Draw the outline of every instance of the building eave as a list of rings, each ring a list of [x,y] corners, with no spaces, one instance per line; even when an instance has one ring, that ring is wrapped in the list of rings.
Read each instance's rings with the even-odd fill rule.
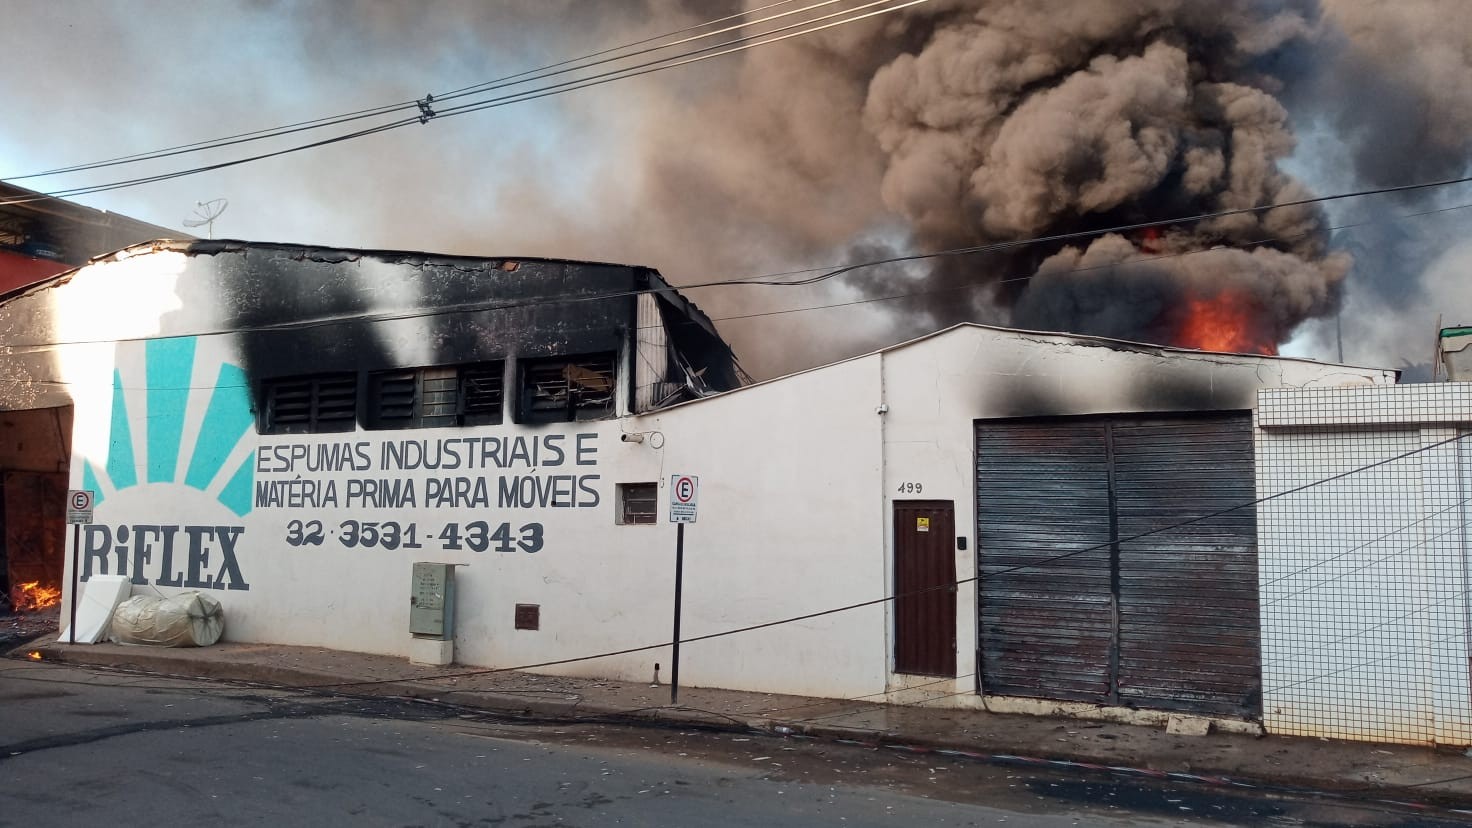
[[[1089,348],[1102,348],[1118,352],[1238,364],[1285,362],[1364,373],[1381,373],[1399,379],[1399,370],[1320,361],[1305,358],[1209,351],[1149,344],[1105,337],[1017,329],[969,322],[962,322],[898,343],[853,356],[765,380],[700,399],[686,401],[637,416],[648,416],[724,397],[751,389],[769,385],[848,363],[911,348],[966,329],[981,330],[1016,336],[1020,339]]]

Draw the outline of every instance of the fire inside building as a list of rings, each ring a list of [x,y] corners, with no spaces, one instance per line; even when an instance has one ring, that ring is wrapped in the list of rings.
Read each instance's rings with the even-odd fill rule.
[[[62,537],[53,527],[61,515],[58,497],[64,495],[69,458],[70,408],[62,406],[40,411],[8,410],[0,414],[0,516],[0,610],[7,603],[19,610],[32,610],[54,605],[60,597]],[[157,237],[181,237],[175,231],[38,193],[0,181],[0,295],[7,294],[86,263],[90,258]]]
[[[1257,498],[1314,472],[1313,458],[1293,448],[1324,439],[1324,407],[1295,409],[1297,396],[1398,392],[1396,372],[1253,354],[1218,353],[963,324],[862,356],[764,382],[750,382],[707,316],[649,268],[541,259],[483,258],[227,241],[136,244],[0,302],[6,413],[53,425],[51,470],[67,473],[30,520],[55,539],[51,565],[62,568],[61,488],[95,491],[96,520],[79,531],[77,578],[124,575],[138,592],[210,591],[225,607],[226,638],[425,658],[413,581],[416,563],[454,564],[455,599],[435,646],[463,664],[499,667],[570,660],[548,672],[647,681],[669,658],[668,643],[675,529],[669,521],[670,475],[699,477],[699,518],[686,534],[683,637],[682,676],[687,684],[767,692],[1142,718],[1180,713],[1214,719],[1223,727],[1419,742],[1472,741],[1472,722],[1445,716],[1449,701],[1472,691],[1467,669],[1407,696],[1405,715],[1385,705],[1327,723],[1303,699],[1333,699],[1378,676],[1335,668],[1301,676],[1330,655],[1289,639],[1313,617],[1336,623],[1314,602],[1349,582],[1321,588],[1311,575],[1289,594],[1263,573],[1344,553],[1302,541],[1298,516]],[[804,620],[728,635],[715,634],[801,615]],[[1472,404],[1443,416],[1472,422]],[[1447,623],[1466,622],[1465,609],[1447,608]],[[1383,455],[1406,441],[1374,442]]]

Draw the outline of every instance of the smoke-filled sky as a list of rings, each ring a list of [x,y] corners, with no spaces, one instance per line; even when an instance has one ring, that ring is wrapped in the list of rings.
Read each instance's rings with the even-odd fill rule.
[[[84,203],[176,228],[200,200],[229,198],[216,236],[493,256],[524,255],[635,262],[657,267],[678,284],[832,265],[1116,226],[1467,174],[1472,153],[1472,19],[1463,0],[930,0],[887,15],[703,63],[198,176],[77,198]],[[1336,359],[1335,315],[1341,316],[1346,361],[1426,371],[1438,316],[1448,324],[1472,323],[1472,208],[1472,186],[1351,200],[990,253],[866,268],[809,288],[737,287],[691,291],[717,319],[811,305],[880,301],[717,322],[753,374],[763,377],[871,349],[962,320],[1178,343],[1192,302],[1224,303],[1251,316],[1249,339],[1308,356]],[[445,0],[425,3],[352,0],[115,3],[0,0],[0,61],[10,82],[0,125],[0,178],[415,99],[701,23],[771,2],[671,0]],[[100,183],[236,157],[260,145],[17,184],[43,190]],[[842,0],[765,27],[859,6],[867,0]],[[802,0],[759,13],[773,14],[810,5]]]

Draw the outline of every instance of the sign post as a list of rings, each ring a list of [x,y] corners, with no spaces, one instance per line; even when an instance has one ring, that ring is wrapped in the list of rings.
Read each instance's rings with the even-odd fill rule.
[[[674,606],[671,681],[671,705],[678,704],[679,668],[684,541],[685,524],[696,522],[699,478],[691,475],[674,474],[671,481],[669,515],[671,521],[677,525],[677,537]]]
[[[79,563],[80,525],[93,523],[93,511],[95,503],[95,493],[91,490],[69,490],[67,494],[67,522],[73,526],[71,579],[70,592],[70,621],[68,628],[70,644],[75,644],[76,617],[79,587]]]

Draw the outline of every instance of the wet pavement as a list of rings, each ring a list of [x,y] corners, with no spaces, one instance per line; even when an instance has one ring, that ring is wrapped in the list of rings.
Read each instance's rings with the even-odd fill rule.
[[[1021,825],[1025,826],[1122,825],[1433,826],[1465,824],[1453,813],[1263,790],[1243,790],[1061,767],[1035,767],[771,735],[509,719],[440,703],[246,687],[215,681],[164,678],[55,664],[0,661],[0,825],[135,824],[200,820],[228,824],[502,825]]]
[[[1418,747],[1217,733],[1197,737],[1172,735],[1157,727],[1056,717],[1011,715],[913,705],[886,705],[867,700],[836,700],[682,687],[679,707],[668,706],[668,688],[639,683],[459,667],[418,667],[398,658],[304,647],[232,643],[203,648],[157,648],[114,645],[66,646],[43,639],[11,653],[13,657],[36,651],[49,663],[78,663],[133,670],[144,682],[161,674],[245,681],[258,690],[301,690],[350,696],[427,699],[468,714],[484,713],[570,723],[632,723],[654,728],[696,728],[747,735],[770,734],[807,736],[827,744],[882,745],[887,753],[930,752],[939,760],[1064,767],[1076,775],[1096,765],[1115,766],[1117,777],[1162,778],[1168,782],[1258,794],[1269,789],[1303,788],[1340,792],[1362,800],[1410,801],[1460,809],[1472,808],[1472,758]]]

